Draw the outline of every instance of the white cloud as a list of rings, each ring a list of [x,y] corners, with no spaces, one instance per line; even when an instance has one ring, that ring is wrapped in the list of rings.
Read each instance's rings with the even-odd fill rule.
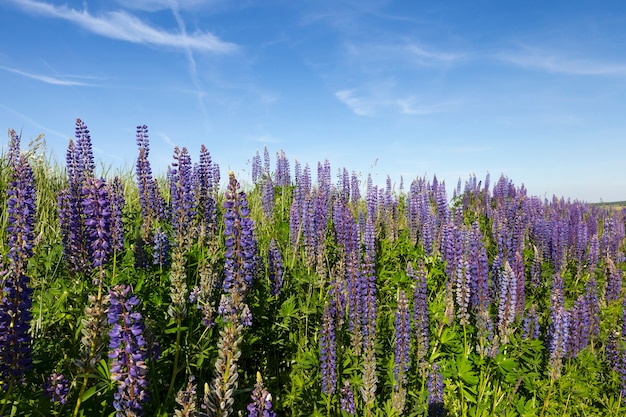
[[[362,97],[357,96],[354,90],[342,90],[335,92],[335,96],[356,114],[360,116],[367,116],[372,115],[376,106],[372,100]]]
[[[525,46],[518,52],[509,52],[500,54],[496,57],[502,61],[522,67],[533,69],[543,70],[549,72],[575,75],[618,76],[626,76],[626,64],[597,61],[592,59],[584,58],[573,58],[557,53],[536,48]]]
[[[427,105],[421,105],[416,103],[415,97],[410,97],[406,98],[398,99],[396,101],[397,106],[399,107],[402,114],[413,115],[423,115],[437,113],[444,111],[456,103],[454,102],[445,102]]]
[[[219,53],[230,53],[237,49],[237,45],[222,41],[211,33],[203,32],[198,32],[191,34],[170,32],[151,26],[134,16],[123,11],[105,12],[98,15],[91,14],[85,9],[81,10],[73,9],[67,6],[57,6],[52,4],[30,0],[10,0],[28,13],[66,20],[71,22],[91,32],[105,37],[134,43],[185,49],[187,48],[199,51]]]
[[[362,116],[371,116],[386,111],[398,112],[407,115],[424,115],[443,112],[448,109],[457,102],[452,101],[430,104],[418,104],[416,98],[412,96],[408,97],[394,97],[393,93],[388,92],[384,94],[376,93],[375,91],[370,94],[359,94],[355,89],[350,90],[342,90],[335,92],[335,97],[338,99],[357,115]]]
[[[268,134],[264,134],[262,135],[251,138],[253,141],[266,144],[270,143],[274,144],[283,142],[280,139]]]
[[[171,9],[175,2],[177,8],[181,10],[196,10],[208,5],[213,5],[219,2],[221,0],[135,0],[131,1],[123,0],[116,0],[125,8],[153,12]]]
[[[399,41],[395,43],[376,42],[372,43],[359,43],[349,42],[344,45],[350,56],[358,59],[369,67],[371,65],[375,63],[382,64],[382,68],[387,72],[390,67],[390,63],[393,63],[395,67],[399,64],[414,67],[431,67],[448,66],[464,60],[468,58],[468,54],[464,53],[449,52],[432,48],[428,48],[409,40],[410,41]]]
[[[24,77],[32,79],[43,82],[49,84],[63,86],[91,86],[94,84],[90,84],[80,81],[70,80],[38,74],[34,74],[30,73],[17,69],[1,65],[0,64],[0,69],[20,75]]]

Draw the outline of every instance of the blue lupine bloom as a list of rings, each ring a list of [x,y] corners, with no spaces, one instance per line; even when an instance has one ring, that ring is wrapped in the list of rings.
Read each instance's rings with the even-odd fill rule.
[[[395,318],[395,338],[396,340],[394,358],[394,379],[396,383],[396,387],[405,384],[410,363],[410,316],[408,308],[408,302],[405,291],[400,290],[398,297],[398,303]]]
[[[428,354],[429,346],[429,315],[427,303],[427,280],[425,267],[422,259],[418,259],[418,264],[417,271],[414,272],[413,265],[409,262],[406,269],[407,276],[413,278],[415,282],[415,287],[413,296],[414,302],[414,309],[413,316],[416,352],[416,356],[419,364],[423,364]]]
[[[512,269],[507,261],[505,261],[504,268],[501,278],[500,283],[498,318],[498,327],[499,333],[504,343],[507,343],[511,324],[514,323],[516,310],[517,281]]]
[[[341,397],[340,398],[340,406],[341,410],[346,412],[351,415],[354,415],[356,412],[354,392],[353,391],[349,380],[345,380],[343,386],[340,390]]]
[[[118,176],[115,176],[113,182],[109,185],[109,189],[111,212],[111,241],[112,249],[118,252],[122,251],[124,248],[124,236],[122,211],[125,205],[125,201],[124,197],[122,184]]]
[[[90,248],[90,256],[93,267],[100,267],[104,265],[112,251],[112,235],[111,230],[112,222],[111,201],[108,188],[104,180],[91,178],[88,178],[83,188],[83,197],[82,204],[84,216],[85,230],[88,240]]]
[[[196,213],[196,209],[193,182],[193,170],[189,153],[185,147],[181,149],[175,146],[174,153],[175,162],[171,166],[168,172],[171,197],[171,220],[174,240],[177,246],[184,248],[191,244],[191,236],[193,232],[191,228],[192,221]]]
[[[277,187],[278,186],[289,186],[291,183],[290,170],[290,166],[289,161],[285,155],[284,151],[282,149],[279,155],[277,152],[277,159],[275,177]]]
[[[227,295],[227,304],[231,305],[237,313],[239,319],[243,318],[241,314],[246,306],[245,299],[248,291],[252,284],[255,270],[257,245],[254,233],[254,222],[249,216],[250,212],[245,192],[239,190],[239,184],[231,170],[229,174],[229,182],[226,192],[224,206],[224,214],[225,256],[223,288]]]
[[[438,365],[436,363],[432,365],[431,370],[428,376],[427,382],[428,394],[428,417],[440,417],[445,415],[444,400],[444,389],[443,378]]]
[[[44,396],[49,397],[53,403],[64,404],[66,403],[70,387],[70,383],[68,379],[62,374],[60,374],[55,371],[48,377],[43,385]]]
[[[32,290],[29,286],[30,280],[27,274],[27,262],[33,253],[35,218],[35,202],[36,198],[33,172],[24,155],[20,153],[20,138],[12,129],[9,150],[10,179],[7,191],[7,223],[6,230],[8,237],[8,265],[4,265],[0,257],[0,380],[6,390],[7,384],[15,382],[24,383],[26,373],[32,366],[30,328],[32,300]]]
[[[170,254],[170,245],[168,237],[166,233],[159,227],[154,233],[153,241],[153,264],[158,266],[162,268],[168,265],[170,260],[169,258]]]
[[[251,395],[252,402],[247,407],[248,413],[248,417],[276,417],[276,413],[272,409],[271,395],[264,387],[262,378],[260,373],[257,371],[257,378],[254,390]]]
[[[538,314],[534,305],[527,311],[525,319],[523,321],[523,331],[522,338],[527,339],[538,339],[540,334],[540,330],[539,323]]]
[[[141,415],[143,405],[148,399],[147,387],[148,383],[146,378],[147,370],[146,360],[148,355],[148,349],[144,336],[144,327],[141,314],[137,309],[140,300],[131,293],[131,287],[124,285],[119,285],[110,290],[110,305],[107,312],[108,322],[112,327],[109,333],[110,341],[109,345],[110,351],[108,356],[111,360],[111,379],[119,384],[118,389],[114,396],[113,405],[117,412],[116,416]]]
[[[563,279],[558,272],[553,275],[550,314],[550,322],[547,339],[547,348],[549,355],[549,369],[551,378],[556,380],[560,375],[561,361],[565,356],[567,351],[569,332],[570,317],[564,306],[563,291]]]
[[[217,227],[217,209],[216,205],[217,193],[217,188],[213,177],[215,165],[212,163],[211,156],[205,145],[201,145],[201,149],[199,159],[199,163],[195,166],[194,175],[196,205],[199,219],[198,226],[202,238],[213,237]]]

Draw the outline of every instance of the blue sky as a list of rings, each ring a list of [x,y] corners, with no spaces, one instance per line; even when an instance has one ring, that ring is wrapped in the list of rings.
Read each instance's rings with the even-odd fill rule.
[[[282,148],[290,160],[315,165],[328,158],[334,171],[344,167],[382,185],[388,174],[397,185],[402,175],[406,187],[416,176],[443,179],[450,188],[474,173],[480,180],[490,173],[492,185],[502,173],[533,195],[550,198],[554,195],[591,202],[626,200],[626,2],[462,1],[430,2],[366,0],[353,1],[223,0],[3,0],[0,7],[0,126],[22,131],[24,142],[44,132],[49,148],[62,160],[77,117],[82,118],[90,129],[97,159],[108,165],[132,167],[136,153],[134,130],[137,124],[149,125],[153,170],[164,172],[172,157],[173,145],[186,146],[195,160],[203,142],[223,171],[233,169],[244,183],[249,182],[251,157],[266,145],[272,156]]]

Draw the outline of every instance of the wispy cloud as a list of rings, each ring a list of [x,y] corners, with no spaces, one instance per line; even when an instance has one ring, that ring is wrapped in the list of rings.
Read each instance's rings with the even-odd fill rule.
[[[433,63],[441,63],[448,64],[459,61],[467,57],[467,54],[441,51],[433,49],[429,49],[414,43],[408,43],[405,45],[400,47],[400,51],[405,50],[409,53],[409,58],[413,58],[424,64]]]
[[[176,145],[170,136],[162,132],[157,132],[157,133],[166,144],[173,148],[176,146]]]
[[[43,82],[49,84],[63,86],[93,86],[93,84],[86,83],[81,81],[71,80],[39,74],[35,74],[23,71],[18,69],[0,65],[0,69],[9,72],[17,74],[21,76]]]
[[[0,104],[0,108],[16,116],[26,122],[42,130],[42,131],[50,133],[62,139],[66,140],[72,135],[68,134],[65,134],[55,130],[42,125],[34,119],[22,113],[21,113],[14,109]]]
[[[252,137],[251,140],[255,142],[266,144],[275,144],[280,143],[283,141],[269,134],[263,134],[263,135]]]
[[[203,32],[196,32],[192,34],[170,32],[151,26],[134,16],[123,11],[105,12],[98,15],[91,14],[86,10],[77,10],[64,5],[59,6],[47,3],[30,0],[10,0],[16,5],[28,13],[69,21],[95,34],[109,38],[135,43],[184,49],[188,48],[199,51],[218,53],[229,53],[234,51],[238,48],[235,44],[223,41],[211,33]]]
[[[391,95],[384,96],[361,94],[356,90],[352,89],[350,90],[342,90],[335,92],[335,97],[347,106],[351,111],[360,116],[374,116],[385,111],[398,112],[405,115],[424,115],[438,113],[448,110],[458,102],[450,101],[432,104],[419,104],[417,99],[413,96],[405,97],[394,97]]]
[[[350,56],[368,63],[372,63],[376,62],[384,64],[384,67],[387,71],[391,63],[411,66],[424,67],[428,67],[447,66],[461,62],[469,58],[469,54],[460,52],[452,52],[431,46],[425,46],[412,40],[398,40],[398,42],[387,43],[383,42],[365,43],[361,43],[349,42],[344,45]]]
[[[608,76],[626,76],[626,63],[617,63],[600,61],[588,58],[574,58],[555,52],[532,47],[525,46],[518,51],[499,54],[497,58],[504,62],[522,67],[556,73],[575,75]]]
[[[361,96],[358,96],[355,90],[342,90],[335,92],[335,97],[339,99],[342,102],[352,111],[357,115],[362,116],[369,116],[373,114],[375,107],[375,103],[371,100]]]
[[[457,101],[451,101],[433,104],[426,105],[417,103],[417,99],[414,97],[409,97],[407,98],[397,99],[396,102],[397,106],[399,107],[402,114],[413,115],[423,115],[437,113],[448,110],[451,107],[458,103]]]
[[[172,6],[172,0],[135,0],[131,1],[123,0],[117,0],[117,2],[121,4],[126,8],[152,12],[164,10],[169,10]],[[195,10],[208,5],[215,7],[216,3],[223,2],[223,0],[178,0],[178,8],[186,10]]]

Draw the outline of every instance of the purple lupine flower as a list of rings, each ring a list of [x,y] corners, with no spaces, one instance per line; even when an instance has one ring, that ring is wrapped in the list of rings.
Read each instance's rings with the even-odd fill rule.
[[[263,176],[268,176],[270,175],[271,163],[269,152],[266,145],[265,147],[264,145],[264,156],[263,163],[264,161],[263,168]]]
[[[82,190],[85,180],[84,168],[78,158],[74,143],[70,138],[67,154],[66,167],[68,182],[68,187],[60,191],[58,195],[57,200],[63,244],[64,256],[69,265],[70,271],[74,273],[88,271],[90,263],[88,253],[85,232],[82,203]]]
[[[374,343],[376,328],[377,313],[376,296],[375,247],[375,238],[376,238],[374,226],[372,219],[367,218],[364,239],[365,249],[362,266],[362,282],[360,291],[361,295],[362,317],[362,330],[364,338],[363,343],[364,347]]]
[[[177,246],[186,248],[191,244],[193,233],[190,227],[196,212],[195,199],[193,185],[193,170],[189,153],[185,147],[181,149],[175,146],[174,153],[175,162],[171,166],[169,172],[173,236]]]
[[[79,161],[84,170],[86,178],[93,176],[95,169],[95,163],[92,148],[92,144],[89,131],[86,125],[80,118],[76,120],[75,136],[77,145],[77,149],[80,155]]]
[[[341,396],[340,399],[340,410],[344,411],[350,415],[354,415],[356,412],[354,392],[353,391],[349,380],[344,380],[344,384],[340,391]]]
[[[540,334],[540,330],[539,323],[538,314],[534,305],[527,311],[527,312],[525,317],[523,321],[523,330],[522,339],[538,339]]]
[[[458,253],[456,263],[456,267],[454,272],[455,282],[457,308],[457,316],[461,325],[465,325],[469,324],[469,308],[472,283],[472,277],[470,273],[469,252],[469,235],[466,229],[462,228],[458,233],[457,244]]]
[[[62,405],[67,403],[68,396],[70,387],[70,383],[68,379],[62,374],[60,374],[55,371],[48,376],[42,387],[44,392],[44,396],[48,397],[54,403],[60,404]]]
[[[109,189],[111,213],[111,242],[112,250],[119,252],[124,249],[124,237],[123,224],[122,211],[125,205],[125,201],[123,191],[122,184],[118,176],[115,176],[113,182],[109,185]]]
[[[112,250],[112,240],[111,225],[112,221],[111,200],[108,187],[104,180],[100,179],[88,178],[83,188],[83,198],[82,203],[85,220],[85,230],[89,239],[92,267],[97,268],[103,266]]]
[[[597,338],[599,334],[600,318],[600,314],[597,293],[597,284],[595,278],[591,278],[587,283],[585,293],[586,300],[586,304],[589,310],[590,320],[590,324],[589,335],[591,339]],[[626,337],[626,334],[623,335]]]
[[[263,182],[262,205],[263,212],[268,219],[273,219],[274,201],[274,185],[271,178],[268,173]]]
[[[524,262],[521,253],[518,251],[516,251],[512,267],[516,281],[516,298],[515,311],[517,317],[522,317],[525,307],[525,275]]]
[[[511,325],[515,321],[516,308],[517,280],[511,267],[507,260],[505,262],[503,270],[499,284],[500,284],[498,318],[498,328],[499,334],[503,343],[507,343],[510,335]]]
[[[396,341],[394,357],[394,377],[396,389],[406,383],[407,373],[409,369],[410,361],[409,355],[410,353],[410,317],[408,307],[408,302],[405,291],[399,291],[397,309],[395,315],[395,337]]]
[[[534,254],[533,260],[531,266],[531,284],[533,288],[537,288],[540,285],[541,281],[542,261],[539,250],[538,250],[537,246],[533,246]]]
[[[152,183],[152,172],[148,158],[149,152],[148,129],[146,125],[141,126],[137,126],[136,132],[137,144],[139,148],[139,154],[136,163],[136,174],[138,191],[140,204],[142,211],[142,217],[144,222],[146,222],[150,216],[151,207],[150,200],[150,190]]]
[[[427,283],[426,270],[422,259],[420,258],[418,261],[417,271],[414,272],[412,264],[409,262],[406,269],[407,276],[413,278],[415,282],[415,287],[413,296],[414,302],[414,309],[413,316],[416,352],[419,369],[424,369],[424,365],[428,354],[429,346],[429,314],[427,302]]]
[[[252,159],[251,172],[251,178],[253,183],[256,184],[262,177],[261,157],[258,150],[257,150],[255,155]]]
[[[158,266],[162,268],[169,265],[170,245],[168,237],[166,233],[159,227],[154,233],[153,240],[153,264]]]
[[[288,186],[291,184],[290,171],[290,167],[289,162],[283,150],[281,150],[279,155],[278,151],[276,155],[276,160],[275,181],[277,186],[282,187]]]
[[[622,271],[616,267],[614,262],[611,258],[607,256],[606,260],[607,278],[605,297],[606,301],[609,302],[614,301],[618,299],[620,295],[622,283]]]
[[[336,364],[337,356],[336,349],[335,320],[334,315],[330,304],[327,304],[324,310],[322,322],[322,326],[320,330],[320,357],[322,381],[322,394],[331,395],[336,392],[337,378],[337,373]]]
[[[32,170],[25,157],[19,150],[19,136],[11,129],[11,140],[9,148],[10,160],[10,179],[7,191],[7,221],[6,232],[8,236],[7,270],[0,259],[0,380],[5,389],[8,384],[16,382],[25,383],[25,374],[32,366],[30,328],[32,300],[32,290],[29,286],[30,280],[27,274],[27,262],[33,253],[35,218],[35,184]]]
[[[32,289],[28,286],[30,279],[25,275],[16,275],[10,270],[5,272],[0,262],[0,277],[4,286],[0,291],[0,384],[6,391],[8,384],[18,383],[22,384],[26,382],[25,374],[32,368],[30,325],[32,317],[31,309],[32,305]],[[4,271],[4,278],[1,276]]]
[[[592,274],[594,273],[598,262],[600,250],[600,245],[597,233],[589,239],[589,248],[586,254],[587,256],[588,271]]]
[[[270,285],[270,294],[273,296],[278,296],[281,290],[283,282],[283,268],[282,257],[279,250],[275,239],[272,237],[268,251],[268,257]]]
[[[247,407],[248,413],[248,417],[276,417],[276,413],[272,409],[271,395],[264,387],[262,378],[260,373],[258,371],[255,387],[251,395],[252,402]]]
[[[558,272],[553,275],[550,314],[550,322],[547,339],[547,348],[549,355],[549,370],[551,378],[556,380],[560,375],[561,361],[566,355],[569,331],[569,315],[564,306],[563,291],[563,279]]]
[[[435,362],[431,367],[427,380],[428,396],[428,417],[440,417],[445,415],[444,400],[444,390],[443,377],[438,366]]]
[[[36,197],[34,177],[33,172],[25,156],[20,153],[20,139],[14,130],[10,130],[11,142],[9,148],[12,156],[10,162],[9,186],[6,191],[7,197],[7,224],[6,228],[8,249],[7,257],[10,261],[9,270],[15,275],[25,274],[27,263],[33,253],[36,206],[35,208]]]
[[[378,196],[378,191],[377,187],[373,185],[371,175],[368,174],[367,186],[366,193],[366,212],[367,218],[371,218],[374,223],[377,216]]]
[[[225,256],[223,288],[236,311],[241,320],[241,314],[246,306],[245,299],[248,291],[252,284],[255,269],[256,241],[254,234],[254,222],[249,216],[250,212],[245,192],[239,190],[239,185],[232,170],[229,174],[229,182],[226,192],[224,207],[224,230],[226,251]]]
[[[569,330],[566,348],[566,353],[565,357],[570,358],[575,358],[578,354],[586,345],[588,341],[588,333],[590,324],[588,312],[585,303],[585,297],[580,295],[573,306],[568,310],[569,318]]]
[[[113,405],[117,412],[117,416],[134,415],[141,415],[143,405],[148,399],[147,387],[148,383],[146,378],[147,370],[146,360],[147,356],[147,346],[143,335],[144,329],[141,313],[137,310],[140,300],[131,291],[131,287],[124,285],[119,285],[110,290],[110,305],[107,312],[108,322],[112,327],[109,333],[110,341],[109,345],[110,351],[108,356],[111,360],[111,379],[119,384],[118,390],[114,395]]]
[[[406,213],[410,236],[413,243],[417,243],[418,238],[419,224],[419,212],[417,184],[419,183],[415,179],[411,184],[407,197],[407,208]]]
[[[359,181],[357,173],[354,171],[352,172],[351,181],[351,200],[352,204],[356,207],[359,203],[361,196],[360,197]]]
[[[150,241],[154,222],[158,220],[165,220],[166,216],[166,209],[164,200],[160,193],[159,186],[156,178],[153,178],[150,163],[148,159],[149,153],[149,148],[148,129],[146,125],[141,126],[137,126],[136,132],[137,144],[139,149],[139,153],[136,164],[136,179],[142,216],[141,231],[141,236],[142,242],[138,242],[137,248],[142,248],[145,243]],[[141,267],[148,267],[147,262],[137,262]],[[136,256],[143,257],[144,253],[138,253]]]
[[[216,204],[217,196],[217,188],[213,177],[214,173],[214,166],[211,160],[211,156],[205,145],[201,145],[199,161],[195,168],[194,175],[196,205],[197,209],[199,233],[202,239],[211,238],[214,236],[217,226]]]
[[[470,236],[470,254],[469,259],[470,265],[471,283],[473,283],[473,287],[471,303],[478,310],[487,309],[490,304],[489,279],[489,270],[488,259],[486,250],[477,221],[472,224],[472,232]]]

